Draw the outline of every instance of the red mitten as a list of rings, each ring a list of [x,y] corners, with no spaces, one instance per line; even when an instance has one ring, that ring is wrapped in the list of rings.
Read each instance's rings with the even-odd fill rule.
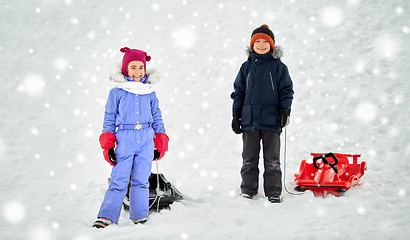
[[[116,141],[116,137],[115,134],[108,132],[104,132],[106,133],[102,133],[99,138],[101,147],[104,149],[103,154],[105,159],[110,165],[115,166],[116,162],[116,160],[114,150],[115,145]]]
[[[155,147],[160,154],[159,158],[156,160],[159,160],[164,156],[166,151],[168,151],[168,144],[169,138],[166,134],[162,133],[157,133],[159,134],[156,134],[154,139]]]
[[[101,146],[104,149],[115,148],[116,138],[115,134],[108,132],[104,132],[106,133],[102,133],[99,138]]]

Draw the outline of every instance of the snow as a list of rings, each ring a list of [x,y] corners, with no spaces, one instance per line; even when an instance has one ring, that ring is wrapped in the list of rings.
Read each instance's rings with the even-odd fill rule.
[[[79,240],[112,239],[407,239],[410,232],[409,170],[410,164],[409,104],[410,74],[408,65],[409,53],[410,2],[403,0],[386,2],[381,0],[367,1],[354,0],[338,1],[208,1],[102,1],[98,3],[82,0],[43,0],[39,1],[12,1],[1,3],[1,73],[0,164],[0,239],[70,239]],[[268,24],[276,36],[276,43],[284,48],[283,62],[287,65],[294,83],[295,93],[290,125],[287,129],[287,155],[285,183],[290,191],[294,186],[293,175],[298,172],[300,161],[310,158],[310,152],[334,152],[360,154],[369,167],[360,184],[341,197],[316,198],[309,192],[297,197],[283,192],[283,204],[273,205],[264,198],[262,187],[254,200],[239,197],[242,140],[230,129],[232,84],[242,62],[246,60],[245,48],[249,43],[251,32],[262,24]],[[98,140],[102,126],[104,107],[110,87],[108,75],[113,65],[121,60],[120,48],[126,46],[146,50],[152,58],[147,67],[156,67],[162,76],[157,91],[170,141],[169,151],[159,163],[159,170],[189,199],[173,204],[172,210],[152,214],[148,223],[142,226],[134,226],[128,219],[129,215],[123,211],[119,224],[103,230],[91,228],[103,198],[111,168],[103,159]],[[284,148],[284,134],[282,134],[282,155]]]

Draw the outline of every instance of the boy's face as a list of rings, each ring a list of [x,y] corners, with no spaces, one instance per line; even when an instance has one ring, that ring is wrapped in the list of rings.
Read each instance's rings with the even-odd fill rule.
[[[128,76],[133,78],[133,80],[137,82],[141,81],[141,77],[142,79],[145,75],[145,71],[143,62],[139,61],[132,61],[128,64],[127,68]]]
[[[264,39],[257,39],[254,43],[253,47],[254,51],[258,54],[265,54],[269,52],[270,50],[270,45],[268,41]]]

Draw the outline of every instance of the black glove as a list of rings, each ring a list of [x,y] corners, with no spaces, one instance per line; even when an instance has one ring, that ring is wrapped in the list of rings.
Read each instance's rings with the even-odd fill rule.
[[[282,128],[288,125],[290,121],[290,109],[280,109],[279,122],[278,124],[280,128]]]
[[[160,152],[156,150],[158,149],[154,149],[154,156],[153,160],[155,161],[156,160],[160,157]]]
[[[110,148],[108,151],[109,159],[112,164],[116,165],[116,159],[115,152],[113,148]]]
[[[239,110],[234,110],[233,112],[232,129],[236,134],[238,134],[242,133],[241,124],[241,111]]]

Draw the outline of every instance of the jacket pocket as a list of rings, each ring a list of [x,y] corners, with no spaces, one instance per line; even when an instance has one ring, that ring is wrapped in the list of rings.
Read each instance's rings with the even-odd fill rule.
[[[244,125],[249,125],[251,124],[252,116],[252,106],[250,105],[244,105],[242,109],[241,124]]]
[[[278,124],[279,112],[278,106],[274,105],[263,105],[262,110],[262,123],[265,125],[275,126]]]
[[[117,141],[116,150],[115,148],[115,153],[117,160],[117,162],[121,161],[124,157],[128,155],[128,133],[133,131],[131,130],[125,130],[121,131],[117,131],[116,135]]]

